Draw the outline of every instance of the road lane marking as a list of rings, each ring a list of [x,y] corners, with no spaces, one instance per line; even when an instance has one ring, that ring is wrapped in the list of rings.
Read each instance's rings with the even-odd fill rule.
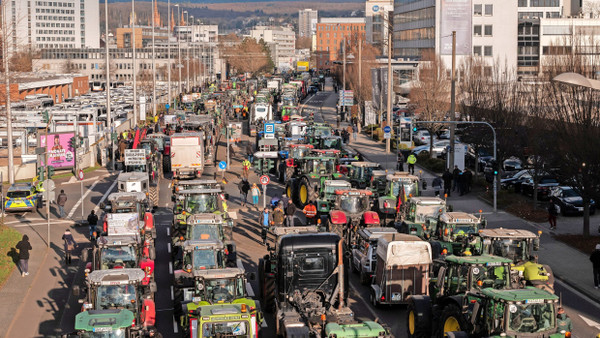
[[[98,204],[95,206],[94,211],[96,214],[99,210],[99,204],[103,203],[108,196],[116,185],[118,181],[116,178],[115,180],[102,197]]]
[[[68,218],[72,218],[73,215],[79,206],[85,199],[89,194],[95,187],[98,184],[99,180],[98,178],[87,190],[80,198],[70,211],[68,215]]]
[[[10,227],[15,228],[31,227],[36,226],[47,226],[48,223],[45,220],[44,222],[32,223],[26,223],[13,225]],[[51,225],[62,224],[74,224],[75,222],[71,220],[66,220],[62,219],[60,220],[55,220],[50,222]]]
[[[174,300],[174,289],[173,285],[170,286],[171,294],[171,299]]]
[[[171,253],[171,243],[168,243],[168,253]]]
[[[173,327],[174,333],[178,333],[178,326],[174,316],[173,317]]]
[[[172,262],[169,262],[169,273],[172,274],[173,274],[173,269]]]
[[[168,227],[166,228],[167,236],[170,236],[170,228]]]

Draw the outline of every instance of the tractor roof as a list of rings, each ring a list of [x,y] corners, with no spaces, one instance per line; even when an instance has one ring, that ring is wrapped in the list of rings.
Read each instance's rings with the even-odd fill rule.
[[[149,180],[148,174],[147,173],[139,172],[123,172],[118,175],[117,181],[145,181]]]
[[[337,195],[341,195],[360,196],[372,196],[372,191],[368,190],[348,189],[342,189],[338,190],[334,190]]]
[[[138,244],[138,237],[131,235],[112,235],[108,236],[102,236],[98,238],[97,243],[99,247],[106,246],[122,246]]]
[[[296,226],[294,227],[273,227],[271,231],[274,235],[278,237],[281,236],[288,234],[312,233],[317,233],[319,229],[315,226]]]
[[[351,183],[347,181],[343,180],[325,180],[324,183],[326,186],[341,187],[346,187],[350,188],[351,187]]]
[[[178,194],[186,194],[190,195],[199,194],[218,194],[222,192],[222,190],[220,189],[183,189],[185,190],[180,190],[179,189]]]
[[[207,179],[195,179],[193,180],[177,181],[176,184],[184,186],[203,185],[217,184],[219,183],[215,180]]]
[[[89,282],[93,284],[104,285],[114,285],[129,284],[133,282],[141,282],[145,275],[145,271],[139,268],[127,268],[123,269],[97,270],[92,271],[87,277]]]
[[[309,144],[291,144],[290,147],[294,148],[298,147],[299,148],[310,148],[310,149],[314,148],[314,146]]]
[[[371,239],[373,238],[377,238],[384,235],[391,234],[398,234],[397,230],[395,228],[391,227],[371,227],[369,228],[365,228],[358,231],[359,236]]]
[[[376,168],[380,167],[380,164],[378,163],[363,161],[356,161],[358,162],[353,162],[352,165],[354,167],[359,167],[372,168]]]
[[[221,215],[212,213],[203,213],[199,214],[193,214],[187,217],[187,224],[210,224],[208,223],[215,224],[222,223],[223,219]]]
[[[215,269],[201,270],[194,270],[194,277],[200,277],[204,279],[210,279],[231,278],[235,278],[245,273],[246,272],[242,269],[236,267],[234,268]]]
[[[481,222],[480,218],[474,215],[463,212],[446,212],[439,216],[441,220],[448,224],[454,223],[465,224],[469,223],[473,224],[477,224]]]
[[[126,309],[108,309],[104,310],[92,310],[84,311],[76,315],[74,330],[81,330],[89,332],[111,332],[114,330],[131,326],[134,319],[134,314],[130,311]]]
[[[203,133],[201,132],[187,132],[185,133],[176,133],[172,135],[171,134],[171,138],[183,137],[187,137],[194,136],[203,137]]]
[[[394,172],[396,173],[386,175],[386,179],[389,181],[409,180],[414,180],[418,181],[419,179],[420,178],[414,175],[411,175],[407,172]]]
[[[322,161],[335,160],[335,157],[323,156],[307,156],[303,158],[306,160],[320,160]]]
[[[491,288],[486,288],[480,291],[481,293],[490,298],[500,301],[512,302],[535,303],[539,303],[547,301],[557,302],[559,298],[556,295],[544,290],[532,287],[527,287],[523,289],[503,290],[499,290]]]
[[[184,247],[186,251],[190,251],[204,249],[222,249],[223,247],[223,243],[219,240],[204,240],[200,239],[202,240],[188,240],[183,243],[183,247]]]
[[[12,185],[11,185],[8,190],[9,192],[12,191],[20,191],[29,190],[32,188],[32,184],[30,183],[16,183]]]
[[[381,336],[380,333],[387,330],[380,324],[376,322],[372,321],[364,321],[364,322],[352,324],[340,324],[332,322],[327,323],[325,327],[326,337],[376,337]]]
[[[202,306],[198,308],[199,314],[200,316],[205,317],[216,315],[229,315],[238,314],[242,313],[242,306],[246,307],[246,304],[236,303],[231,303],[227,304],[215,304],[206,306]]]
[[[443,199],[436,197],[412,197],[410,201],[412,203],[414,202],[415,204],[422,205],[445,205],[446,201]]]
[[[457,264],[464,264],[475,265],[479,264],[484,265],[488,264],[493,265],[499,265],[505,263],[509,264],[512,263],[512,260],[503,257],[490,255],[472,256],[460,256],[450,255],[445,257],[446,261]]]
[[[509,239],[534,239],[538,237],[537,235],[530,231],[521,229],[511,229],[498,228],[494,229],[483,229],[479,230],[480,236],[486,238]]]
[[[147,197],[145,193],[141,192],[116,192],[118,193],[113,193],[108,196],[109,203],[110,202],[111,202],[123,200],[133,200],[139,202],[145,201]]]
[[[322,233],[311,233],[289,234],[280,237],[278,241],[278,247],[280,251],[285,251],[285,253],[290,253],[298,250],[307,249],[313,249],[317,248],[322,249],[328,249],[336,251],[340,238],[336,233]]]

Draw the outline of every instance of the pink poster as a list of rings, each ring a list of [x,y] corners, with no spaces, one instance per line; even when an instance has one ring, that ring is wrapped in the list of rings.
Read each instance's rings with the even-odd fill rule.
[[[70,139],[74,136],[74,132],[69,132],[65,133],[60,133],[48,134],[46,140],[46,135],[40,135],[40,146],[45,147],[48,154],[48,163],[55,168],[66,168],[73,167],[75,163],[75,154],[69,143]],[[44,159],[42,156],[42,166],[44,166]]]

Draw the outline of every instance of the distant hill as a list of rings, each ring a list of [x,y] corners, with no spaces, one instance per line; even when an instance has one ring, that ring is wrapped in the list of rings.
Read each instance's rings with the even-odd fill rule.
[[[178,3],[183,5],[196,4],[204,4],[227,3],[243,3],[266,2],[305,2],[307,1],[295,0],[233,0],[188,0],[182,1],[172,0],[171,3],[172,5]],[[360,3],[364,4],[364,0],[327,0],[327,3]],[[108,0],[109,3],[118,3],[127,2],[131,3],[131,0]],[[151,2],[151,0],[136,0],[136,2]],[[102,0],[101,3],[105,3]],[[311,7],[306,6],[310,9]]]

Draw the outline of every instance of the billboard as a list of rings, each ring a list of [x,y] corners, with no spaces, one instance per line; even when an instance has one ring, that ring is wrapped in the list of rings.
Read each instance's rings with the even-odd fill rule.
[[[440,46],[440,51],[442,55],[452,55],[452,32],[456,31],[456,55],[471,55],[472,45],[472,13],[471,0],[441,0],[441,23]]]
[[[71,168],[75,166],[75,154],[69,143],[70,139],[74,137],[75,133],[73,132],[68,132],[64,133],[50,133],[46,135],[40,135],[40,146],[45,148],[45,149],[48,154],[48,163],[55,168]],[[41,166],[45,166],[43,157],[41,161]]]
[[[308,71],[309,71],[309,62],[307,61],[297,61],[297,71],[301,72]]]

